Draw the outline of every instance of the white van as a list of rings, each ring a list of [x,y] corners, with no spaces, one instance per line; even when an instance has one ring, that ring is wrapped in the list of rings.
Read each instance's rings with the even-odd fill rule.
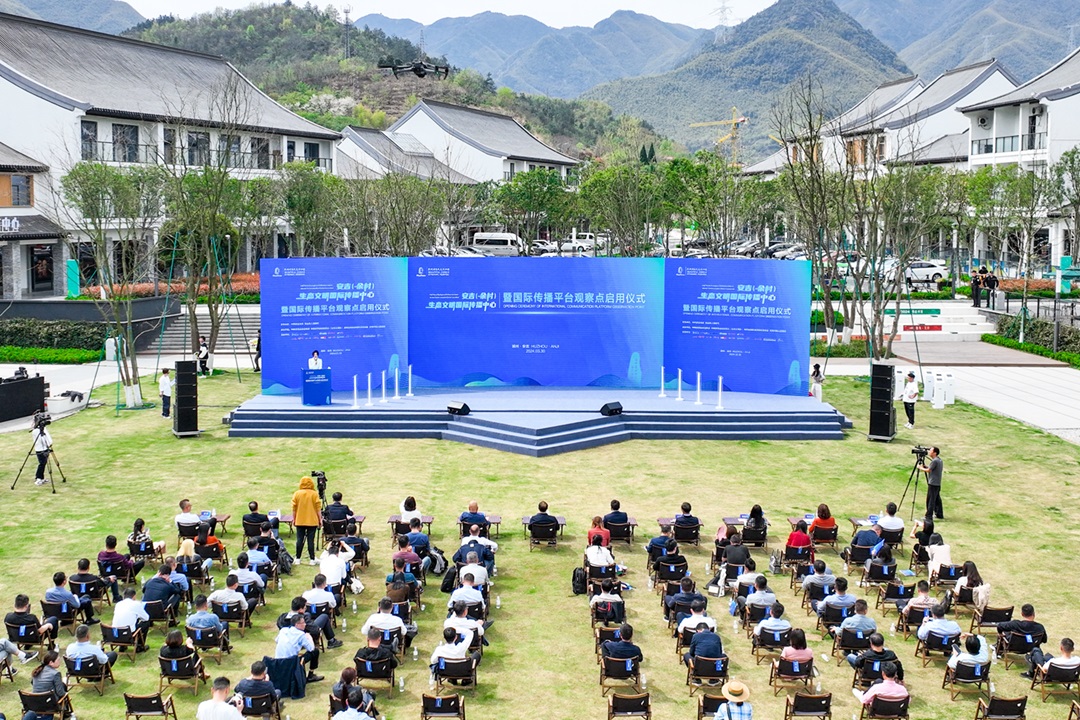
[[[494,256],[518,256],[522,254],[523,241],[515,233],[499,232],[478,232],[473,237],[471,247],[486,254]]]

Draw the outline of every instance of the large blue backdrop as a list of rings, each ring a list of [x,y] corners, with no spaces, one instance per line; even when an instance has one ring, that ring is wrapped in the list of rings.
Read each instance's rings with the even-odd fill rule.
[[[703,373],[703,388],[714,389],[721,374],[726,390],[803,395],[807,390],[810,274],[809,263],[784,261],[549,258],[345,258],[262,260],[261,274],[264,393],[287,393],[299,391],[301,369],[316,348],[332,370],[334,390],[351,390],[355,374],[364,389],[369,371],[377,389],[384,369],[392,388],[393,369],[412,363],[415,386],[514,385],[656,387],[662,366],[666,366],[665,383],[673,388],[676,368],[683,368],[685,386],[692,386],[695,371]]]

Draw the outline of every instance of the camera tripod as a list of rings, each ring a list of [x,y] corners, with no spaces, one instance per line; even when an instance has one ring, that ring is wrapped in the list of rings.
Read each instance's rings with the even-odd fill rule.
[[[56,470],[62,479],[62,483],[66,483],[66,477],[64,474],[59,460],[50,444],[47,451],[46,469],[53,494],[56,494],[56,490],[53,475],[53,465],[55,464]],[[31,456],[36,454],[37,440],[44,436],[44,427],[36,427],[36,433],[31,448],[28,452],[10,489],[14,490]]]
[[[910,519],[913,521],[919,486],[919,475],[921,471],[921,467],[926,457],[925,455],[917,455],[905,489],[898,507],[901,512],[908,492],[912,487],[912,482],[914,479],[914,489],[912,495]]]

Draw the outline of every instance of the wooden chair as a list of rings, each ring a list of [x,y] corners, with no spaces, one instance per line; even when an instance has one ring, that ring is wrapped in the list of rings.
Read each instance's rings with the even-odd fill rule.
[[[234,602],[225,604],[214,601],[211,605],[211,610],[218,618],[224,622],[234,623],[242,639],[244,637],[245,631],[250,626],[250,612],[243,609],[239,602]]]
[[[770,615],[770,606],[750,604],[745,606],[744,612],[741,620],[743,629],[748,639],[752,636],[755,626]]]
[[[908,710],[910,703],[910,697],[900,698],[889,698],[881,696],[875,696],[869,705],[863,705],[860,720],[898,720],[908,718]]]
[[[726,696],[705,694],[699,697],[698,712],[697,720],[710,720],[715,717],[721,705],[728,702]]]
[[[764,631],[752,637],[752,652],[755,658],[756,664],[760,665],[762,661],[771,659],[773,655],[778,655],[790,642],[791,630],[777,631]]]
[[[815,527],[811,535],[814,550],[816,551],[821,547],[826,546],[830,546],[836,551],[839,527],[835,526],[829,528]]]
[[[696,629],[691,627],[685,627],[681,633],[677,633],[675,637],[675,652],[677,656],[681,656],[684,650],[688,648],[693,638],[696,633]]]
[[[59,625],[58,629],[67,629],[70,634],[74,637],[76,625],[79,623],[78,615],[80,611],[80,607],[71,603],[65,602],[57,603],[41,600],[40,603],[43,618],[55,617],[59,620]]]
[[[847,548],[847,557],[845,561],[847,563],[848,569],[846,574],[850,575],[853,570],[862,572],[866,561],[871,559],[872,546],[862,546],[852,545]]]
[[[915,609],[905,608],[905,611],[898,613],[898,619],[896,624],[897,630],[901,632],[905,640],[915,633],[925,617],[929,616],[931,612],[930,608]]]
[[[0,663],[0,685],[5,677],[14,684],[15,678],[15,670],[12,665],[11,661],[12,657],[8,654]]]
[[[823,720],[831,720],[831,693],[813,694],[801,691],[797,691],[794,696],[788,696],[786,699],[784,720],[793,720],[797,718],[819,718]]]
[[[719,658],[711,658],[695,656],[687,667],[687,684],[690,689],[691,697],[699,689],[706,687],[710,689],[720,689],[728,679],[729,661],[726,655]]]
[[[47,716],[55,718],[61,718],[73,715],[74,712],[69,693],[58,700],[52,692],[35,693],[23,690],[18,690],[23,713],[33,712],[40,716]]]
[[[176,523],[178,534],[177,542],[178,548],[183,539],[190,539],[195,540],[198,535],[198,529],[199,523]]]
[[[1023,658],[1035,648],[1047,640],[1045,633],[1037,634],[1024,634],[1017,632],[999,633],[996,649],[997,657],[1003,660],[1006,671],[1016,659],[1010,659],[1018,656]]]
[[[843,607],[825,604],[822,613],[818,615],[817,628],[824,630],[830,630],[841,625],[846,618],[854,614],[854,606]]]
[[[590,612],[591,626],[595,628],[598,624],[607,625],[613,623],[620,624],[624,621],[626,616],[625,605],[624,601],[609,601],[605,602],[600,602],[592,606]]]
[[[621,638],[620,629],[619,627],[596,626],[595,631],[595,650],[597,657],[597,662],[600,663],[601,651],[601,646],[608,641],[616,641]]]
[[[242,705],[240,709],[242,717],[263,717],[276,718],[276,720],[281,720],[281,710],[280,703],[274,694],[266,694],[255,696],[244,696]]]
[[[811,574],[812,566],[810,563],[799,563],[791,566],[790,571],[790,576],[789,587],[797,596],[802,589],[802,582],[807,576]]]
[[[195,544],[195,551],[204,561],[208,559],[217,561],[222,569],[227,570],[230,564],[227,548],[223,545],[201,545]]]
[[[743,528],[741,535],[743,544],[747,546],[761,547],[767,551],[768,549],[767,528]]]
[[[776,697],[782,690],[801,685],[808,690],[813,676],[813,659],[802,662],[780,659],[771,664],[769,682]]]
[[[1026,712],[1027,696],[1008,698],[992,696],[989,701],[979,698],[974,720],[1026,720]],[[1078,703],[1073,702],[1075,711]],[[1075,717],[1080,720],[1080,712]],[[1070,714],[1070,720],[1075,716]]]
[[[931,574],[929,582],[931,586],[938,586],[947,588],[951,588],[955,586],[956,582],[964,573],[963,566],[954,564],[952,565],[943,565]]]
[[[205,590],[209,588],[209,583],[210,579],[206,571],[201,563],[191,563],[178,561],[176,567],[178,572],[184,575],[188,580],[190,589],[189,594],[192,594],[194,588],[199,587]]]
[[[99,611],[106,604],[111,605],[111,598],[110,593],[106,592],[106,587],[104,582],[99,578],[95,577],[92,581],[82,582],[76,582],[69,579],[69,583],[70,591],[77,597],[81,597],[88,596]]]
[[[604,527],[610,531],[610,543],[621,542],[625,542],[628,546],[632,546],[634,539],[634,527],[627,523],[613,523],[605,522]]]
[[[1080,720],[1080,702],[1074,701],[1071,704],[1068,720]],[[1022,718],[1019,720],[1023,720]]]
[[[1048,670],[1044,670],[1041,666],[1037,666],[1031,682],[1031,690],[1038,690],[1044,703],[1050,695],[1076,695],[1080,700],[1080,666],[1066,668],[1051,663]],[[1054,689],[1055,685],[1060,686],[1060,689]]]
[[[887,530],[882,528],[881,539],[888,547],[902,553],[904,543],[904,529],[892,530]]]
[[[436,683],[436,695],[440,695],[445,686],[453,686],[460,689],[473,690],[477,687],[476,663],[472,658],[456,659],[439,658],[433,670]]]
[[[257,538],[261,536],[261,523],[255,523],[247,521],[242,521],[242,528],[245,542],[247,538],[253,537]]]
[[[882,661],[875,661],[873,662],[864,662],[861,668],[856,668],[854,674],[852,683],[852,687],[858,689],[865,690],[878,681],[883,679],[883,674],[881,669]]]
[[[791,546],[785,546],[784,552],[781,561],[781,568],[786,569],[793,568],[799,565],[806,565],[810,564],[813,548],[809,546],[801,546],[797,547]]]
[[[237,590],[248,600],[249,614],[253,614],[260,606],[265,604],[263,588],[260,588],[257,583],[253,582],[238,584]]]
[[[173,686],[174,682],[184,687],[192,687],[194,695],[198,695],[199,682],[208,680],[200,660],[193,655],[183,659],[172,659],[158,656],[160,670],[159,681],[159,693],[163,690],[166,684]]]
[[[400,536],[407,535],[411,530],[409,523],[400,521],[391,522],[391,546],[397,548],[397,538]]]
[[[833,594],[835,590],[835,584],[822,585],[817,583],[812,583],[804,588],[801,605],[805,610],[808,615],[815,613],[814,607],[814,603],[823,601],[827,596]]]
[[[348,518],[338,520],[324,520],[322,527],[322,540],[324,545],[328,545],[333,541],[346,536],[347,527],[350,522]]]
[[[930,631],[924,639],[918,639],[915,651],[915,655],[922,660],[922,666],[925,667],[934,659],[934,653],[941,653],[940,657],[945,658],[951,654],[953,647],[959,643],[960,635],[956,634],[946,636],[942,636]]]
[[[136,583],[136,578],[133,570],[133,566],[119,563],[107,563],[97,560],[98,572],[98,576],[104,579],[111,576],[115,577],[118,583],[122,585],[128,585]]]
[[[139,695],[124,693],[125,705],[125,720],[139,720],[144,717],[172,718],[172,720],[178,720],[176,711],[171,694],[164,697],[160,692],[149,695]]]
[[[462,720],[466,720],[465,701],[463,695],[448,695],[444,697],[429,695],[425,693],[422,697],[421,720],[448,720],[453,717]]]
[[[143,541],[138,543],[132,542],[127,543],[130,558],[133,560],[142,560],[159,565],[164,563],[164,553],[156,547],[154,541]]]
[[[895,562],[889,565],[871,564],[867,570],[864,566],[863,574],[860,582],[863,587],[872,586],[883,586],[895,583],[896,578],[897,566]]]
[[[223,654],[231,651],[224,639],[224,634],[214,628],[198,628],[187,626],[185,628],[187,637],[191,640],[194,647],[199,650],[202,656],[211,655],[215,660],[220,666]]]
[[[113,626],[103,623],[99,625],[102,635],[102,643],[113,651],[127,655],[134,664],[137,654],[137,649],[142,643],[142,629],[133,630],[129,627],[121,627]]]
[[[354,664],[357,674],[357,682],[360,686],[373,692],[379,689],[386,689],[388,696],[392,696],[395,683],[395,668],[389,659],[379,660],[366,660],[354,657]]]
[[[650,697],[648,693],[629,695],[614,693],[609,699],[608,720],[613,720],[617,718],[639,717],[651,720],[651,710]]]
[[[870,648],[869,639],[870,633],[860,630],[854,630],[850,628],[845,628],[840,630],[833,637],[832,655],[837,658],[838,665],[842,665],[848,654],[857,654]]]
[[[681,544],[691,544],[697,547],[700,547],[700,532],[702,525],[699,524],[695,526],[674,524],[672,526],[674,539]]]
[[[529,546],[530,552],[537,547],[549,547],[557,550],[559,525],[556,521],[548,523],[534,523],[528,525],[529,537]]]
[[[896,611],[896,602],[902,600],[910,600],[915,594],[915,585],[905,585],[895,580],[886,584],[879,585],[878,590],[878,596],[875,603],[875,607],[881,610],[883,616],[887,615],[890,610]]]
[[[71,658],[64,656],[69,686],[73,678],[77,686],[85,680],[98,691],[99,696],[103,696],[105,681],[107,678],[111,683],[116,684],[111,670],[111,666],[107,663],[103,663],[96,657]]]
[[[144,607],[151,621],[152,625],[156,625],[163,635],[167,635],[171,626],[175,625],[176,621],[176,606],[165,606],[162,601],[152,601],[144,603]]]
[[[942,684],[942,689],[948,689],[953,701],[966,689],[973,687],[980,696],[985,689],[988,700],[990,696],[990,662],[979,665],[965,662],[959,662],[955,669],[946,666]]]
[[[687,575],[688,571],[688,562],[685,558],[677,563],[662,563],[655,568],[655,581],[658,585],[667,582],[677,582]]]
[[[489,537],[490,527],[490,523],[474,523],[464,522],[458,521],[459,531],[459,538],[464,538],[470,535],[471,531],[471,525],[476,524],[478,527],[478,535],[485,538]]]
[[[973,589],[967,586],[963,586],[956,590],[952,599],[952,605],[954,613],[959,614],[961,608],[975,610],[976,608],[973,591]]]
[[[624,685],[632,687],[636,692],[640,692],[640,658],[621,658],[601,657],[599,683],[602,690],[602,696],[606,696],[607,692],[615,686]]]
[[[970,632],[980,634],[984,631],[997,632],[997,625],[1002,622],[1007,622],[1012,620],[1014,610],[1014,606],[1002,607],[992,607],[988,606],[980,610],[976,608],[972,616]]]
[[[36,649],[42,654],[55,644],[48,634],[42,635],[39,629],[40,623],[33,625],[15,625],[5,621],[8,639],[22,650],[31,650]]]

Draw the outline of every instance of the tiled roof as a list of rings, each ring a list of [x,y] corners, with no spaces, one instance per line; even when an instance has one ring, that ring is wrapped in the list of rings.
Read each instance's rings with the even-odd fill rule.
[[[0,143],[0,171],[41,173],[45,172],[49,169],[45,164],[19,152],[8,146]]]
[[[1065,98],[1080,93],[1080,47],[1059,63],[1040,75],[1010,92],[985,102],[959,108],[961,112],[988,109],[1045,99],[1054,100]]]

